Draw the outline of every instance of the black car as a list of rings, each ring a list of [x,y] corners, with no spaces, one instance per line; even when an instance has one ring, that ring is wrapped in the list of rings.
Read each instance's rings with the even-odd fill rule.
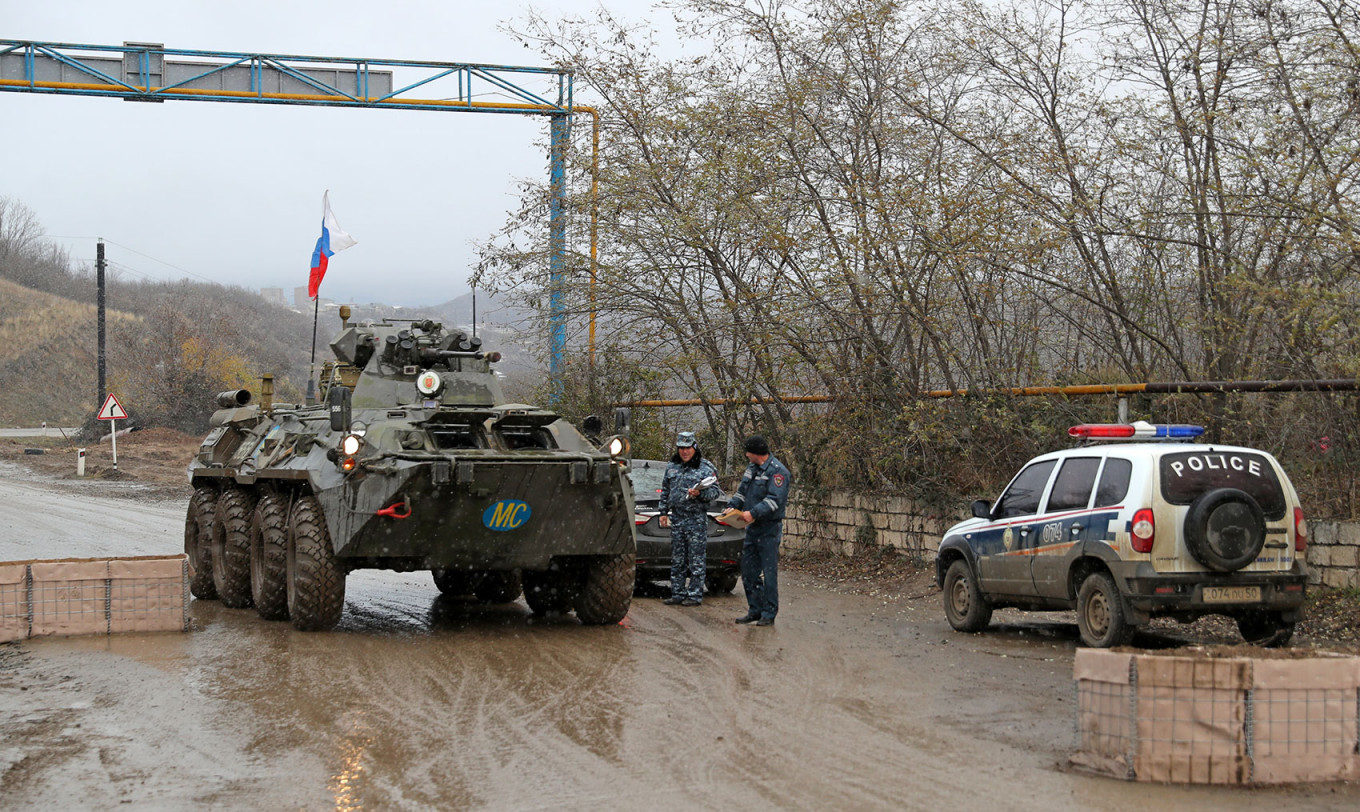
[[[637,541],[637,585],[653,581],[669,581],[671,562],[670,528],[661,528],[658,517],[662,481],[668,463],[664,461],[633,459],[630,472],[635,492]],[[726,506],[728,498],[724,495],[708,503],[707,510],[709,516],[705,589],[708,594],[728,594],[736,587],[740,573],[740,560],[745,531],[718,522],[716,518]]]

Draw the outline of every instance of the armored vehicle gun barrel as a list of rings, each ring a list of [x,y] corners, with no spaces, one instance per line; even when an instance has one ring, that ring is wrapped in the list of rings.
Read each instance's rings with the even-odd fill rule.
[[[616,416],[616,436],[592,441],[554,411],[506,402],[491,366],[501,355],[483,350],[481,339],[428,319],[353,323],[342,311],[342,329],[330,344],[336,359],[323,365],[318,405],[252,404],[249,390],[220,393],[212,425],[188,471],[194,490],[186,520],[185,544],[194,573],[190,591],[200,599],[218,598],[229,607],[255,606],[263,618],[290,619],[298,630],[331,629],[343,615],[345,574],[356,569],[431,570],[438,591],[447,595],[471,594],[486,603],[511,602],[521,595],[535,614],[574,612],[583,623],[608,624],[622,619],[630,604],[636,566],[632,487],[627,475],[627,415]]]
[[[234,408],[248,405],[252,399],[252,393],[246,389],[239,389],[235,390],[230,390],[219,393],[216,397],[216,402],[219,407],[224,408]]]

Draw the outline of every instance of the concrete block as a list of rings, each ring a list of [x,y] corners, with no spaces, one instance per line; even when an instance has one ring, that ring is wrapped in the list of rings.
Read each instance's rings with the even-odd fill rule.
[[[1339,536],[1339,523],[1333,522],[1318,522],[1308,521],[1309,544],[1328,545],[1335,544]]]
[[[1348,570],[1337,568],[1327,568],[1322,570],[1321,575],[1321,581],[1322,585],[1333,588],[1347,588],[1356,586],[1356,573],[1352,570]]]
[[[908,543],[908,539],[906,534],[902,532],[887,530],[879,533],[879,545],[886,547],[890,547],[898,549],[904,549]]]
[[[1335,546],[1331,548],[1331,566],[1338,568],[1343,568],[1355,571],[1360,562],[1360,547],[1344,546]]]
[[[1354,547],[1360,547],[1360,523],[1352,522],[1344,522],[1336,524],[1336,544]]]

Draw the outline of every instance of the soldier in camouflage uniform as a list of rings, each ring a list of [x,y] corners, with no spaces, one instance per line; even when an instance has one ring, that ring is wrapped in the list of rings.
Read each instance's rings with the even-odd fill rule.
[[[663,602],[669,605],[697,606],[701,604],[705,580],[708,522],[707,503],[722,494],[716,484],[701,489],[699,485],[703,479],[716,475],[716,468],[702,456],[693,432],[680,432],[676,441],[676,451],[663,476],[660,499],[661,527],[670,527],[672,556],[671,575],[672,595]]]

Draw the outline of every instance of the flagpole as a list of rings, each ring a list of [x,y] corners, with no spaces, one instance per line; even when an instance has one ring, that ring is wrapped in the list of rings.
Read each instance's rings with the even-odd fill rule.
[[[312,256],[311,273],[309,284],[309,293],[314,297],[314,318],[309,378],[307,386],[306,400],[307,406],[316,405],[316,386],[315,361],[316,341],[319,317],[319,288],[326,270],[328,258],[337,252],[357,244],[356,240],[339,226],[330,208],[327,190],[323,195],[323,213],[321,235],[317,242]]]
[[[319,315],[319,290],[317,295],[314,299],[314,319],[309,372],[309,379],[307,384],[306,397],[306,404],[310,406],[316,404],[316,389],[315,358],[317,327]]]

